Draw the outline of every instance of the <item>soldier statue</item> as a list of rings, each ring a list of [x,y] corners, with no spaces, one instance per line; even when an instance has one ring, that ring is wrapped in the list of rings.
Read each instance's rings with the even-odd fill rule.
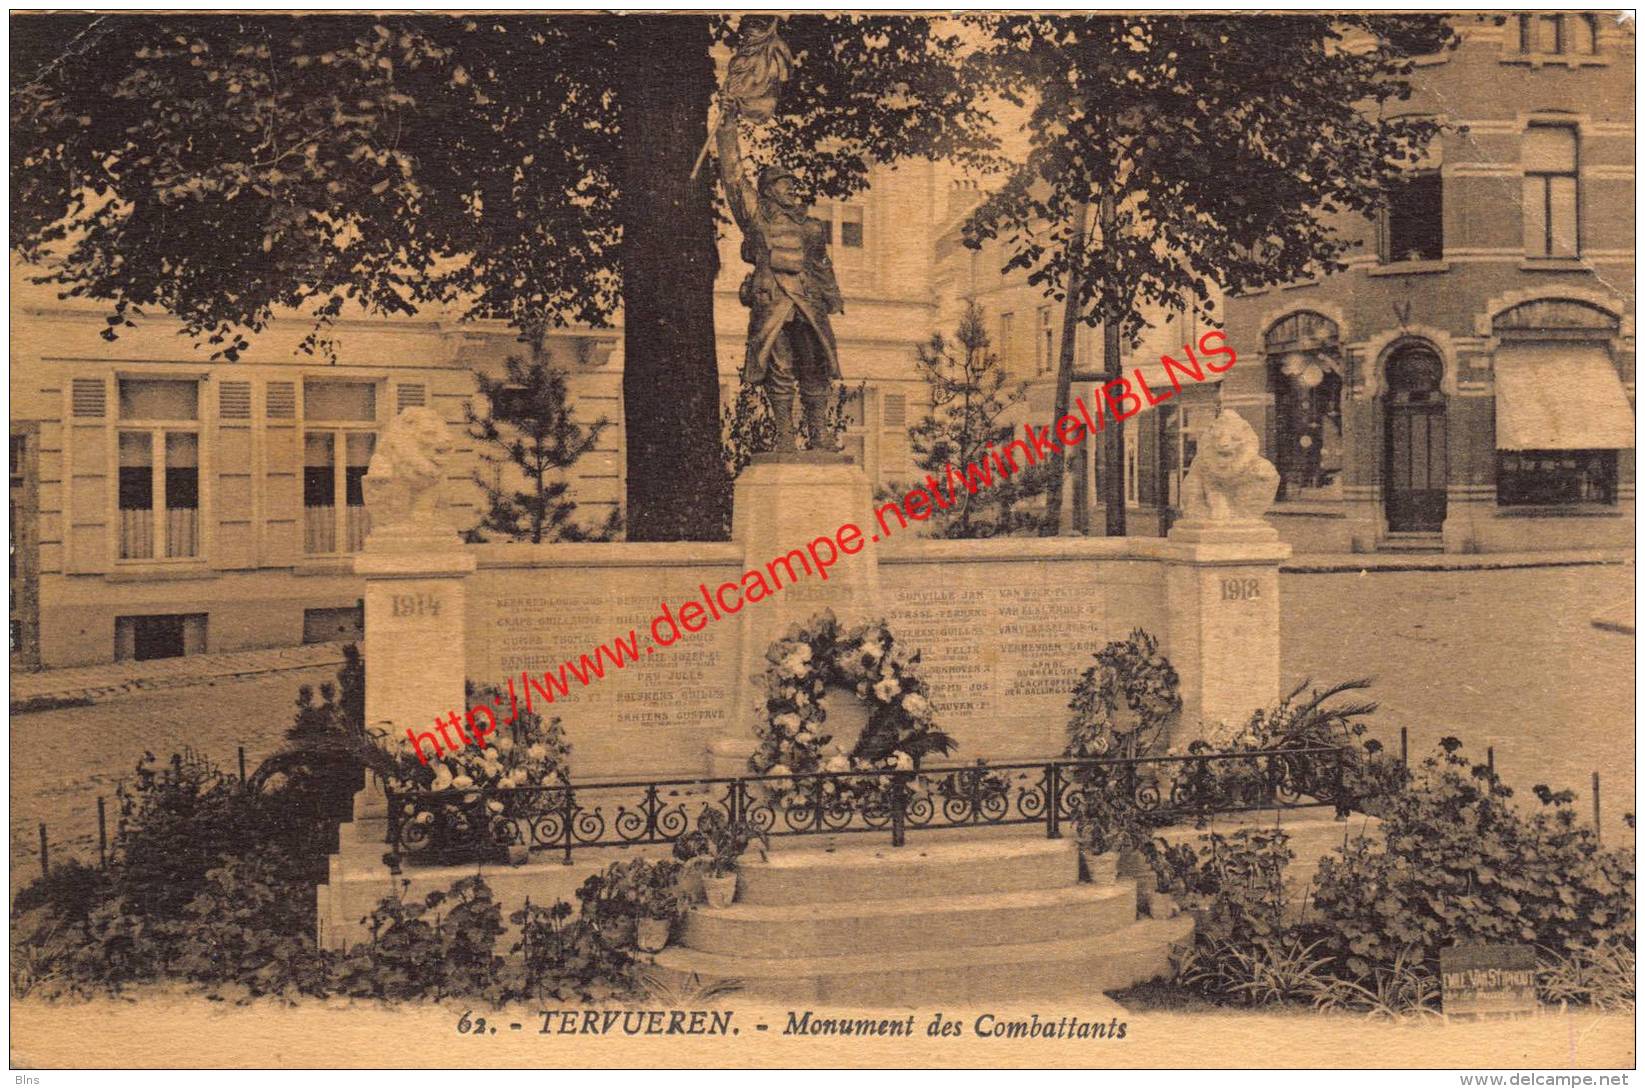
[[[762,169],[751,186],[740,152],[735,109],[724,108],[716,133],[721,174],[729,206],[743,235],[742,258],[754,267],[740,287],[739,300],[751,310],[744,375],[750,381],[763,385],[776,431],[776,451],[794,451],[793,397],[797,388],[804,408],[804,426],[810,450],[838,450],[827,420],[827,410],[840,369],[829,314],[843,312],[843,301],[830,259],[825,225],[810,216],[799,195],[797,179],[786,170],[771,165]]]

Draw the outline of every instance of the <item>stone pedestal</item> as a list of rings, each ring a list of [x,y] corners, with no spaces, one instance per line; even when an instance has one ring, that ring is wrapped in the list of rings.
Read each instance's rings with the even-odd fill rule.
[[[464,579],[475,570],[476,562],[449,527],[390,527],[374,531],[355,560],[355,572],[364,578],[366,690],[365,720],[369,730],[383,732],[390,746],[409,729],[433,731],[435,718],[466,710],[464,637],[465,629]],[[355,795],[352,820],[340,829],[339,852],[330,859],[328,883],[318,890],[319,940],[327,944],[344,944],[358,929],[356,898],[368,900],[393,886],[381,859],[387,851],[387,801],[380,781],[368,773],[364,788]]]
[[[1165,551],[1170,660],[1180,675],[1184,708],[1170,742],[1177,746],[1205,736],[1221,721],[1233,724],[1244,721],[1254,710],[1272,704],[1280,693],[1279,564],[1292,553],[1273,528],[1260,521],[1215,522],[1184,520],[1171,529]]]
[[[465,550],[454,532],[434,533],[373,534],[355,561],[355,571],[365,579],[365,657],[368,673],[365,714],[368,725],[393,724],[400,736],[407,729],[430,730],[435,718],[466,710],[464,637],[466,624],[464,580],[477,569],[474,556]]]
[[[804,453],[758,455],[737,479],[734,492],[733,541],[742,548],[746,572],[760,571],[774,592],[758,602],[745,602],[738,615],[738,669],[729,697],[728,731],[708,746],[710,775],[737,775],[746,772],[746,762],[755,745],[753,732],[760,695],[755,679],[766,670],[765,651],[789,627],[830,608],[845,626],[868,620],[879,591],[870,485],[863,471],[842,454]],[[845,540],[858,551],[849,555],[840,544],[840,529],[848,524],[857,527],[860,537]]]

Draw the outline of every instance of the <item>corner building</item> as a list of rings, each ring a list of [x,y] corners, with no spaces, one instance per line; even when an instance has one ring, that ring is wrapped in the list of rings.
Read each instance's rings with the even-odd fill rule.
[[[1456,50],[1417,61],[1412,98],[1385,108],[1443,119],[1449,126],[1376,220],[1341,216],[1338,232],[1357,242],[1342,273],[1229,297],[1224,318],[1242,362],[1225,376],[1221,402],[1251,420],[1283,482],[1272,520],[1298,552],[1444,551],[1457,553],[1631,547],[1634,539],[1634,32],[1611,13],[1559,12],[1458,17]]]

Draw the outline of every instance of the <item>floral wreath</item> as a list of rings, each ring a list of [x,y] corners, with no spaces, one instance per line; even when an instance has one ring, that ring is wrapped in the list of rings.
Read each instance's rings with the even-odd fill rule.
[[[821,772],[916,770],[924,756],[950,753],[955,741],[935,726],[927,685],[919,673],[920,653],[899,646],[883,619],[844,632],[831,610],[823,612],[804,625],[793,626],[767,650],[768,667],[763,677],[766,696],[764,721],[755,728],[759,743],[748,764],[755,775],[800,775]],[[852,689],[869,707],[868,721],[849,751],[843,750],[826,728],[827,711],[822,698],[830,685]]]
[[[1126,640],[1110,642],[1094,655],[1097,663],[1086,670],[1075,687],[1068,709],[1074,713],[1068,724],[1067,756],[1080,758],[1143,756],[1153,745],[1168,719],[1182,709],[1178,675],[1166,657],[1159,653],[1157,640],[1142,629],[1135,629]]]

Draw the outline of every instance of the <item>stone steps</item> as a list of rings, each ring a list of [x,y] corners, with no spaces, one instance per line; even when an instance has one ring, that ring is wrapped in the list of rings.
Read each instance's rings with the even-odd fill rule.
[[[899,849],[883,843],[814,849],[773,850],[765,861],[744,863],[739,874],[738,901],[747,904],[808,904],[860,900],[925,898],[1055,888],[1071,884],[1077,879],[1077,852],[1073,840],[1027,836],[1008,838],[913,841]]]
[[[740,867],[738,900],[724,909],[694,908],[680,929],[679,944],[656,955],[655,968],[670,981],[734,980],[751,996],[790,1003],[874,1007],[1092,996],[1168,973],[1171,947],[1192,935],[1192,918],[1137,919],[1137,881],[1077,884],[1077,849],[1072,839],[1049,840],[1035,830],[1014,835],[915,840],[905,847],[835,840],[818,847],[788,847]]]
[[[1190,916],[1163,920],[1141,919],[1109,933],[1077,939],[997,945],[965,945],[943,949],[905,950],[893,944],[879,950],[827,957],[760,958],[722,955],[681,947],[667,948],[655,958],[657,969],[675,979],[732,979],[752,996],[790,1003],[855,1007],[928,1006],[934,1003],[1000,1002],[1021,999],[1089,998],[1169,973],[1171,946],[1189,939],[1194,925]],[[921,925],[918,916],[907,919],[910,929]]]
[[[1443,553],[1443,536],[1437,532],[1390,532],[1378,545],[1378,551],[1383,552],[1416,553]]]
[[[894,949],[903,952],[982,945],[1000,945],[1075,939],[1118,930],[1136,920],[1137,892],[1135,881],[1123,880],[1107,886],[1079,885],[1012,893],[989,893],[961,896],[871,900],[848,900],[817,904],[771,905],[737,903],[726,909],[695,909],[686,919],[681,944],[700,952],[752,958],[824,957],[840,950]]]

